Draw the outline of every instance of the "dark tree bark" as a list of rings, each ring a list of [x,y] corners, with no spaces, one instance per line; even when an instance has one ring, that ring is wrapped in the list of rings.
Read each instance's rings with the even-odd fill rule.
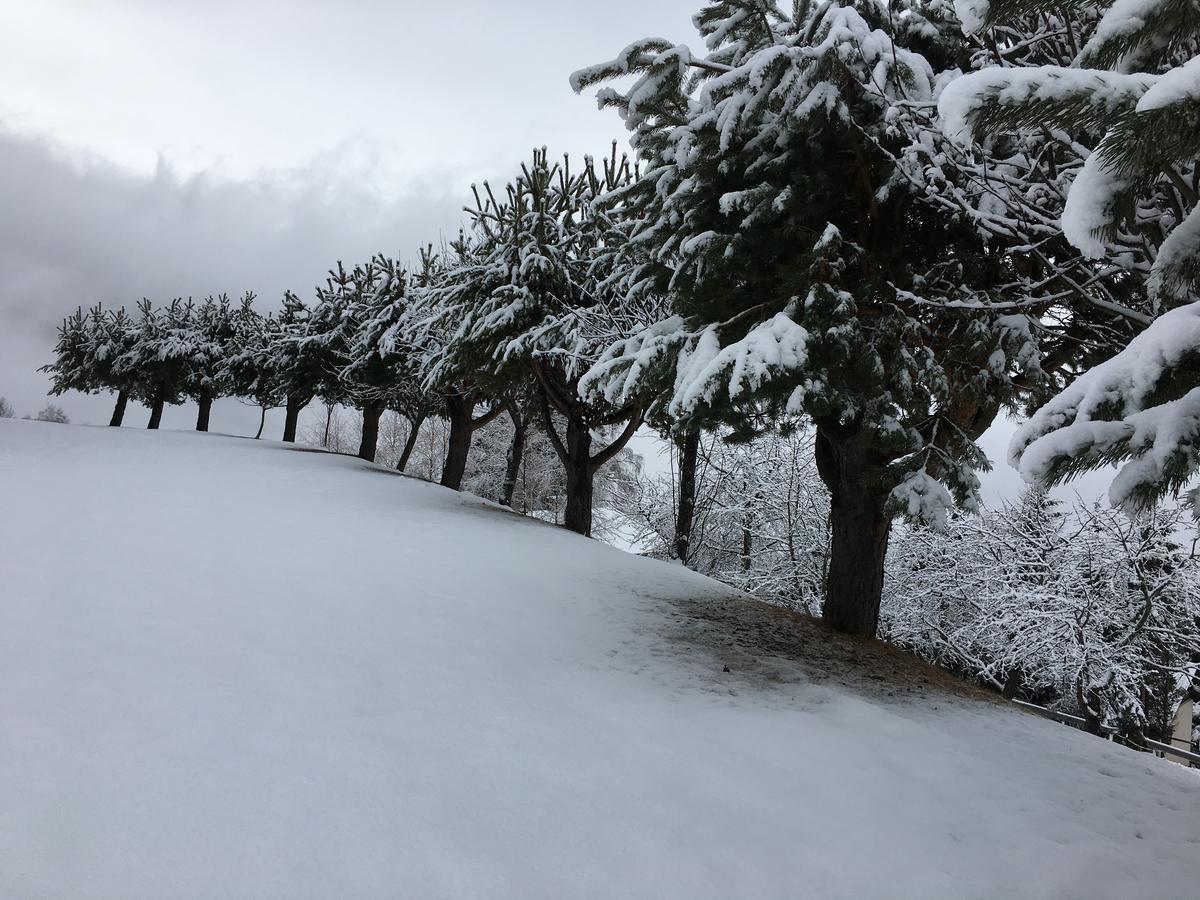
[[[586,536],[591,536],[594,478],[595,468],[592,461],[591,448],[592,440],[590,431],[582,415],[574,414],[567,417],[565,438],[563,442],[566,452],[563,461],[566,477],[566,504],[563,524],[567,529]]]
[[[147,429],[159,429],[165,404],[165,389],[161,386],[157,389],[152,401],[151,410],[151,415],[147,425]]]
[[[397,470],[403,472],[406,470],[408,463],[414,450],[419,436],[420,429],[426,417],[421,415],[410,421],[410,429],[397,464]]]
[[[296,395],[289,395],[286,400],[285,422],[282,441],[287,442],[295,442],[300,414],[310,401],[312,397]]]
[[[680,443],[680,487],[675,529],[675,552],[678,559],[685,564],[688,560],[695,513],[697,461],[701,434],[699,428],[686,432]]]
[[[261,438],[265,425],[265,418],[268,407],[264,406],[260,406],[260,423],[254,437],[255,441]]]
[[[504,408],[502,404],[497,404],[493,409],[477,418],[473,417],[476,401],[471,395],[466,396],[453,394],[446,396],[445,403],[450,427],[448,439],[447,454],[440,482],[442,486],[460,490],[468,459],[474,432],[496,418]]]
[[[198,415],[196,427],[196,431],[207,432],[209,429],[209,425],[213,400],[212,394],[203,391],[198,398]]]
[[[327,413],[323,441],[323,447],[328,448],[331,428],[332,418],[336,404],[330,403],[327,406]]]
[[[506,470],[500,502],[503,506],[512,507],[517,482],[522,462],[527,433],[527,422],[515,405],[509,405],[509,413],[514,429],[513,437],[507,452]]]
[[[1084,722],[1082,729],[1087,733],[1098,736],[1104,735],[1100,713],[1102,705],[1098,691],[1092,687],[1085,687],[1086,678],[1079,676],[1076,680],[1076,689],[1077,701],[1083,714]],[[1085,669],[1084,676],[1088,675]]]
[[[362,427],[362,436],[358,453],[359,458],[373,462],[376,456],[380,419],[386,407],[384,400],[372,400],[364,404],[362,411],[363,420]]]
[[[619,453],[628,442],[642,422],[642,412],[637,406],[621,410],[602,420],[600,424],[615,424],[621,421],[627,422],[624,431],[606,447],[595,454],[591,453],[591,426],[588,420],[589,406],[579,400],[575,384],[554,383],[545,372],[535,368],[538,381],[538,394],[547,434],[564,467],[566,478],[566,505],[563,526],[582,535],[591,537],[594,473]],[[551,411],[551,402],[566,419],[566,435],[559,437]]]
[[[473,402],[457,395],[451,395],[446,398],[446,409],[449,426],[447,453],[440,481],[440,485],[456,490],[460,490],[469,454],[473,432],[472,424]]]
[[[123,390],[118,392],[116,401],[113,413],[109,423],[109,427],[121,427],[128,402],[128,392]]]
[[[823,617],[834,630],[873,638],[877,632],[882,592],[885,560],[892,521],[887,505],[888,496],[882,463],[872,454],[868,435],[859,426],[834,423],[818,423],[815,452],[819,474],[831,493],[831,550],[826,581]]]
[[[1005,681],[1002,691],[1002,697],[1007,700],[1012,700],[1016,698],[1020,691],[1024,680],[1024,673],[1022,669],[1018,667],[1010,672]]]

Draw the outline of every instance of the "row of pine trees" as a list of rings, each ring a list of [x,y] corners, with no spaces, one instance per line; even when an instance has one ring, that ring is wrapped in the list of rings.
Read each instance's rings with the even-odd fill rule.
[[[378,417],[390,407],[410,419],[444,415],[452,438],[441,483],[459,487],[474,431],[515,403],[533,404],[567,475],[566,526],[590,533],[594,476],[645,422],[688,449],[703,430],[744,439],[805,420],[814,425],[817,474],[829,492],[830,549],[822,613],[834,628],[870,636],[877,632],[889,535],[897,515],[941,523],[955,504],[973,509],[986,459],[975,441],[1003,414],[1027,412],[1113,358],[1166,309],[1191,302],[1196,281],[1197,96],[1186,76],[1199,51],[1200,22],[1189,5],[1147,0],[1160,14],[1137,20],[1121,4],[1063,8],[1045,0],[799,0],[789,6],[763,0],[714,0],[693,19],[705,52],[657,38],[633,42],[614,59],[571,76],[576,91],[599,85],[600,106],[615,109],[630,132],[635,160],[611,153],[578,161],[537,150],[504,186],[474,186],[464,233],[447,247],[426,248],[412,266],[382,256],[348,270],[339,265],[309,302],[290,294],[277,314],[224,300],[75,315],[63,328],[53,372],[56,390],[115,390],[118,422],[125,397],[147,402],[155,425],[165,403],[196,400],[204,428],[213,397],[230,394],[288,408],[285,439],[294,439],[298,414],[316,395],[363,410],[362,456],[372,457]],[[1090,465],[1142,457],[1149,447],[1127,415],[1157,404],[1166,416],[1194,415],[1173,402],[1195,388],[1200,347],[1168,358],[1135,393],[1086,413],[1066,407],[1014,448],[1014,459],[1039,446],[1037,474],[1050,483]],[[1134,501],[1149,502],[1196,470],[1197,454],[1186,427],[1153,438],[1171,464],[1143,479]],[[1056,440],[1057,432],[1096,418],[1110,419],[1124,438]],[[686,476],[679,497],[678,548],[686,555],[689,500]],[[1174,86],[1147,106],[1158,82]]]

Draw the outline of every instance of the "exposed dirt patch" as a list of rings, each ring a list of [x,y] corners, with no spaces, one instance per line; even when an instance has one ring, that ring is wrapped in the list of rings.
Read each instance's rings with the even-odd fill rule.
[[[776,684],[800,681],[842,687],[872,695],[916,700],[939,695],[1001,703],[999,696],[924,662],[883,641],[850,636],[832,630],[817,618],[752,599],[733,596],[723,599],[675,601],[669,638],[709,652],[718,671]]]

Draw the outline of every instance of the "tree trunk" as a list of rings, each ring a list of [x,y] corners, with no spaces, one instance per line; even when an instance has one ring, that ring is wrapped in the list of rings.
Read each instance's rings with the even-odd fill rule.
[[[254,438],[256,440],[260,439],[265,426],[265,418],[268,407],[264,406],[260,406],[260,423]]]
[[[1083,730],[1087,733],[1097,736],[1103,736],[1102,720],[1099,713],[1102,707],[1099,693],[1095,688],[1090,686],[1090,675],[1086,667],[1080,675],[1075,678],[1076,697],[1084,719]]]
[[[165,404],[165,389],[160,386],[156,391],[151,407],[151,415],[147,425],[147,429],[159,429]]]
[[[213,397],[208,392],[202,392],[198,399],[198,415],[196,427],[196,431],[206,432],[209,430],[209,426]]]
[[[285,422],[282,440],[286,442],[295,442],[297,432],[299,415],[311,399],[296,395],[288,395],[286,402]]]
[[[473,415],[474,402],[459,396],[448,396],[445,401],[449,423],[449,432],[446,456],[440,481],[440,485],[456,490],[460,490],[468,459],[474,430]]]
[[[859,427],[835,425],[818,425],[816,442],[816,459],[819,472],[831,495],[831,552],[826,580],[823,619],[837,631],[869,637],[876,636],[882,594],[884,567],[892,518],[886,508],[888,496],[882,466],[874,461],[868,435]]]
[[[362,428],[362,436],[358,453],[359,458],[373,462],[376,455],[380,420],[386,405],[383,400],[373,400],[366,403],[362,410],[363,421]]]
[[[591,536],[594,475],[595,470],[591,457],[591,434],[582,415],[574,414],[568,416],[564,444],[568,456],[563,460],[566,477],[566,506],[564,516],[564,527],[585,536]]]
[[[118,392],[114,410],[109,425],[111,427],[121,427],[128,402],[128,393],[123,390]]]
[[[517,482],[521,467],[527,432],[527,426],[525,420],[510,409],[510,416],[514,430],[512,441],[508,450],[506,471],[500,502],[503,506],[512,507]]]
[[[678,559],[686,565],[688,559],[695,512],[696,486],[696,471],[700,437],[699,428],[687,432],[680,443],[680,479],[679,498],[675,528],[675,552]]]
[[[753,518],[753,507],[747,506],[743,513],[742,520],[742,545],[740,559],[742,571],[749,572],[752,560],[753,536],[752,530]]]
[[[412,454],[415,448],[425,416],[421,415],[415,419],[410,421],[410,429],[397,464],[397,470],[401,472],[405,471]]]
[[[1009,672],[1004,684],[1002,691],[1002,697],[1007,700],[1013,700],[1018,696],[1024,681],[1024,671],[1019,667]]]
[[[335,405],[330,402],[327,406],[327,412],[326,423],[324,431],[323,446],[328,450],[332,418],[334,411]]]

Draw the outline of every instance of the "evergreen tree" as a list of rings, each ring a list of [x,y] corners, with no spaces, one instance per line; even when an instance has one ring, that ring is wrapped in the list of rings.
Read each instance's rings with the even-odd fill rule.
[[[228,364],[234,346],[235,326],[229,300],[225,294],[218,297],[208,297],[194,312],[191,322],[191,349],[185,393],[198,404],[197,431],[208,431],[212,404],[215,399],[229,393]],[[252,306],[254,296],[248,293],[243,299],[243,308]]]
[[[267,352],[262,364],[270,370],[279,390],[282,401],[285,406],[284,442],[295,442],[300,413],[311,403],[328,375],[323,368],[324,361],[320,352],[315,352],[298,340],[306,330],[309,310],[295,294],[286,292],[282,308],[267,330],[272,339],[267,345]]]
[[[346,353],[355,330],[350,308],[356,289],[353,282],[355,271],[349,271],[339,262],[326,279],[325,285],[316,287],[314,304],[307,305],[290,291],[285,295],[284,308],[279,317],[280,329],[278,340],[274,343],[272,369],[276,372],[287,406],[284,440],[295,440],[295,424],[301,411],[317,395],[333,406],[347,400],[345,386],[338,377],[346,359]]]
[[[564,465],[567,482],[566,528],[590,535],[595,471],[619,453],[642,420],[638,403],[609,404],[603,397],[584,399],[578,392],[579,379],[601,351],[584,312],[612,301],[595,265],[609,224],[592,214],[591,202],[602,192],[616,187],[630,175],[626,162],[612,157],[599,170],[589,158],[580,170],[572,170],[569,159],[554,163],[542,148],[498,197],[488,184],[475,193],[471,234],[456,245],[456,257],[414,311],[415,332],[442,334],[436,356],[429,357],[428,376],[432,383],[460,382],[471,377],[502,395],[510,385],[534,378],[545,431]],[[624,426],[621,433],[600,450],[593,450],[594,433],[614,425]],[[561,431],[554,414],[563,420]]]
[[[9,401],[4,397],[0,395],[0,418],[15,418],[15,410]]]
[[[370,263],[360,269],[352,302],[351,316],[356,324],[346,351],[346,360],[339,376],[348,393],[364,410],[363,438],[359,456],[374,460],[380,419],[385,410],[391,409],[403,416],[409,425],[409,434],[396,467],[403,471],[413,450],[421,424],[437,407],[440,401],[422,385],[413,357],[405,344],[387,338],[405,315],[409,299],[409,274],[393,260],[378,254]],[[427,251],[423,256],[423,271],[428,271],[433,264]]]
[[[133,383],[133,376],[125,366],[126,355],[132,348],[134,333],[133,325],[123,309],[108,313],[98,304],[86,316],[80,308],[60,326],[55,348],[55,361],[39,370],[52,374],[51,394],[60,395],[71,389],[90,394],[106,390],[116,392],[117,398],[110,426],[121,426]]]
[[[250,400],[263,411],[287,402],[279,373],[275,367],[280,358],[278,351],[283,332],[279,319],[272,314],[260,314],[253,306],[253,295],[247,293],[238,309],[231,313],[229,338],[226,344],[226,355],[220,377],[232,395]],[[286,422],[284,440],[289,440]],[[294,422],[291,422],[293,432],[290,439],[294,440]]]
[[[193,325],[194,306],[191,301],[176,298],[165,309],[155,309],[149,300],[144,299],[138,307],[139,316],[130,333],[130,347],[117,361],[117,368],[131,377],[131,393],[152,410],[147,429],[160,428],[164,405],[181,403],[186,395],[195,344]]]
[[[514,374],[496,378],[487,362],[477,366],[462,364],[460,333],[462,322],[448,313],[447,288],[451,279],[479,263],[485,248],[478,235],[462,235],[437,255],[430,249],[423,254],[422,279],[414,288],[413,300],[406,313],[384,336],[391,348],[403,346],[414,361],[425,388],[440,400],[448,426],[447,446],[439,484],[457,490],[462,489],[474,436],[504,412],[504,395],[509,392]],[[485,411],[476,414],[481,405]]]
[[[1200,212],[1197,208],[1196,161],[1200,153],[1200,13],[1194,3],[1163,0],[1134,2],[1109,2],[1070,66],[1046,66],[1024,70],[989,68],[961,78],[943,93],[941,105],[947,131],[964,139],[1034,129],[1057,130],[1079,139],[1095,133],[1100,139],[1071,184],[1061,223],[1066,238],[1083,253],[1136,281],[1143,277],[1155,310],[1193,299],[1200,282]],[[1043,408],[1015,438],[1009,455],[1029,479],[1049,485],[1096,466],[1125,462],[1110,492],[1113,502],[1142,507],[1186,484],[1200,463],[1200,304],[1164,314],[1116,357],[1096,367]],[[1046,14],[1059,5],[1037,0],[963,1],[960,5],[965,24],[983,34],[1020,16]]]
[[[104,388],[117,394],[113,412],[109,423],[110,427],[121,427],[133,384],[133,375],[124,368],[123,360],[132,347],[135,336],[134,325],[124,309],[120,308],[105,315],[98,308],[93,311],[93,322],[91,332],[91,347],[92,367],[98,382]]]
[[[1021,389],[1043,378],[1032,319],[998,304],[1011,280],[1009,256],[989,246],[968,216],[947,216],[901,166],[906,134],[893,123],[909,105],[930,105],[954,30],[937,21],[938,11],[922,3],[798,3],[790,14],[760,0],[728,0],[707,4],[694,20],[709,49],[707,57],[658,39],[637,42],[610,62],[575,74],[575,89],[634,74],[631,88],[601,91],[600,104],[618,109],[645,167],[638,178],[605,201],[614,217],[631,224],[632,242],[670,275],[655,287],[670,293],[675,315],[612,347],[584,382],[586,392],[620,403],[654,382],[664,395],[667,412],[685,428],[727,426],[743,438],[784,416],[806,416],[815,423],[818,472],[831,492],[832,545],[823,615],[837,629],[871,636],[876,632],[888,536],[896,513],[940,521],[954,500],[972,505],[978,484],[973,471],[988,464],[974,441]],[[626,284],[658,275],[632,263]]]

